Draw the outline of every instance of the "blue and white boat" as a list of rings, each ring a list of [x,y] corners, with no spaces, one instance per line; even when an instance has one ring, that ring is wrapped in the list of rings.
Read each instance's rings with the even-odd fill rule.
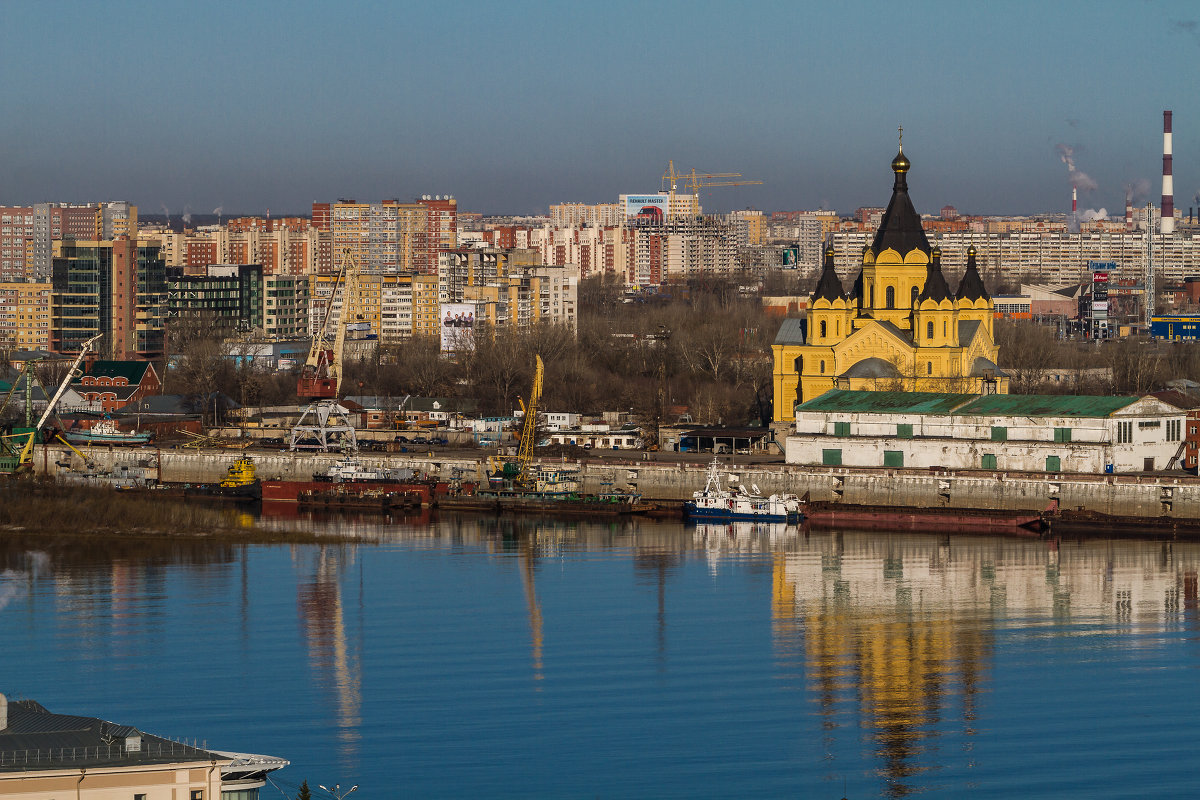
[[[728,489],[722,487],[719,464],[715,458],[708,468],[705,489],[693,493],[693,500],[684,503],[685,516],[692,520],[745,520],[799,522],[802,517],[799,498],[790,494],[762,496],[755,485],[749,490],[743,485]]]

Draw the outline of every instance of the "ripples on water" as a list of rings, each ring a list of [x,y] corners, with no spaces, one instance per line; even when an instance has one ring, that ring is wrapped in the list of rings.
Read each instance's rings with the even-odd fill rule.
[[[803,533],[780,526],[682,526],[664,523],[580,524],[458,517],[435,522],[305,521],[350,536],[346,544],[242,547],[203,542],[88,544],[16,538],[0,542],[0,689],[62,711],[100,716],[161,734],[205,740],[214,748],[271,753],[293,761],[262,797],[293,795],[299,782],[360,784],[359,797],[902,797],[906,795],[996,797],[1116,797],[1190,794],[1199,763],[1192,744],[1197,708],[1197,545],[1100,541],[1075,543],[984,537]]]

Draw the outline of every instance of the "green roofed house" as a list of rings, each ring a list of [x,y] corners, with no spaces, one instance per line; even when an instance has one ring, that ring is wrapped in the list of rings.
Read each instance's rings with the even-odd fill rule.
[[[785,439],[786,461],[791,464],[861,467],[901,467],[1085,473],[1123,472],[1183,468],[1185,411],[1151,396],[984,395],[922,392],[857,391],[833,389],[796,407],[795,431]]]

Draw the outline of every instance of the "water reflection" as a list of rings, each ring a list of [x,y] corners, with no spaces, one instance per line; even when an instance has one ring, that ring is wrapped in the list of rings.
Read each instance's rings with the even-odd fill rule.
[[[311,668],[318,677],[320,685],[332,692],[339,754],[343,763],[352,767],[357,766],[358,744],[361,738],[361,629],[356,636],[353,648],[349,640],[342,597],[342,578],[356,557],[353,548],[321,545],[311,555],[311,563],[300,567],[308,576],[298,583],[298,610]]]
[[[932,789],[952,765],[972,765],[974,741],[999,712],[985,702],[996,681],[997,652],[1040,637],[1066,637],[1102,631],[1127,650],[1160,646],[1163,639],[1133,634],[1198,630],[1200,543],[1041,540],[872,533],[811,533],[781,524],[681,525],[643,520],[582,522],[449,515],[439,518],[317,517],[293,513],[285,522],[348,536],[347,543],[259,548],[283,563],[284,575],[270,578],[296,613],[307,673],[329,704],[339,770],[348,775],[369,767],[363,729],[370,725],[370,701],[364,711],[363,662],[370,632],[395,623],[378,597],[391,587],[364,586],[363,560],[387,554],[448,553],[517,567],[502,575],[504,587],[521,587],[501,611],[518,624],[513,640],[520,669],[532,672],[539,703],[559,715],[563,680],[582,680],[562,667],[563,633],[564,582],[586,593],[600,568],[632,574],[635,606],[653,611],[652,650],[641,657],[664,687],[683,667],[684,637],[671,637],[672,623],[697,612],[672,602],[692,573],[716,593],[733,591],[721,578],[736,572],[751,589],[752,619],[737,621],[769,628],[772,670],[792,718],[814,722],[826,779],[836,787],[844,776],[873,770],[885,795],[897,797]],[[256,648],[251,621],[266,614],[254,590],[265,579],[249,548],[223,542],[184,540],[95,541],[11,535],[0,541],[0,616],[26,615],[31,629],[48,620],[76,651],[155,653],[169,600],[181,599],[239,616],[243,650]],[[608,633],[581,625],[571,631],[576,645],[599,641]],[[622,674],[636,674],[637,646],[631,642]],[[446,572],[445,582],[462,578],[461,572]],[[557,558],[563,574],[545,568]],[[437,610],[423,609],[438,627]],[[602,552],[603,561],[578,556]],[[611,594],[592,602],[613,603]]]

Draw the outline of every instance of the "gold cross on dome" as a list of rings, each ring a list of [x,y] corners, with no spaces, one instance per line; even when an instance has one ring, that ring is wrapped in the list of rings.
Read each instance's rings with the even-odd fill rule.
[[[903,133],[903,129],[902,125],[898,126],[899,136],[899,148],[902,153]]]

